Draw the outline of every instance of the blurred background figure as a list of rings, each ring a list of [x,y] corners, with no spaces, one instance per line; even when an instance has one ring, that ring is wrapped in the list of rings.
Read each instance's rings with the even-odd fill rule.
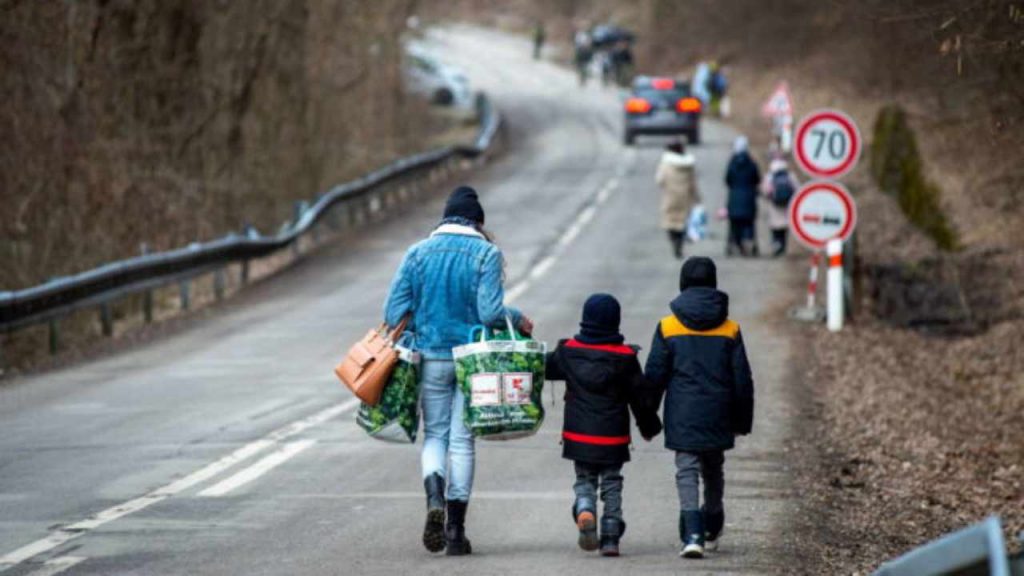
[[[668,145],[662,155],[656,173],[655,181],[661,190],[661,225],[668,235],[674,255],[677,259],[682,259],[688,219],[693,208],[699,205],[700,201],[695,170],[695,157],[686,151],[681,139]]]
[[[593,54],[593,49],[590,35],[585,26],[582,26],[577,29],[573,39],[575,60],[580,86],[585,86],[588,76],[588,70]]]
[[[546,30],[543,21],[539,20],[535,24],[533,36],[533,56],[534,60],[538,60],[541,58],[544,44],[546,39]]]
[[[755,222],[757,211],[758,188],[761,182],[761,175],[758,165],[750,155],[748,149],[748,139],[744,136],[738,136],[734,142],[733,153],[728,165],[725,181],[728,188],[727,211],[730,224],[729,237],[726,249],[726,255],[731,257],[737,249],[742,256],[757,256],[759,252],[756,241],[755,230]]]
[[[709,108],[711,101],[711,95],[709,90],[711,74],[710,65],[706,62],[702,61],[697,64],[692,80],[692,90],[693,96],[699,99],[704,107]]]
[[[787,247],[788,225],[788,211],[790,202],[800,186],[800,182],[790,169],[786,161],[781,155],[777,155],[770,163],[769,170],[765,175],[761,185],[761,191],[768,204],[768,222],[772,237],[773,258],[784,255]]]
[[[711,107],[710,107],[712,114],[723,118],[728,117],[729,109],[727,93],[728,85],[727,79],[724,70],[718,63],[712,62],[709,67],[710,71],[708,82],[708,92],[710,96]]]

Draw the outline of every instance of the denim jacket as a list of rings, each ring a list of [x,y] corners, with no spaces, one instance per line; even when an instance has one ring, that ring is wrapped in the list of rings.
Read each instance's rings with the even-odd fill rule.
[[[498,327],[504,325],[506,314],[517,327],[522,316],[516,309],[504,306],[503,271],[503,257],[499,249],[472,227],[448,223],[437,228],[430,237],[412,246],[407,252],[391,284],[384,311],[386,324],[396,326],[407,312],[412,314],[407,330],[414,334],[411,345],[427,359],[451,359],[453,347],[469,343],[471,329],[478,325]]]

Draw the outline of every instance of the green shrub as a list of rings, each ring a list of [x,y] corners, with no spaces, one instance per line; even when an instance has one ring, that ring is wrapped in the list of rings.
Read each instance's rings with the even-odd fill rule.
[[[939,204],[940,191],[937,186],[924,178],[915,136],[907,121],[905,112],[898,105],[890,105],[880,111],[875,123],[870,153],[870,170],[880,189],[896,198],[902,211],[912,223],[931,237],[941,250],[954,250],[957,245],[957,238]]]

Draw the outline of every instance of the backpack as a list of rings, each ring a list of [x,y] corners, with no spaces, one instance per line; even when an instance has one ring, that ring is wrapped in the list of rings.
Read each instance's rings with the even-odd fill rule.
[[[780,170],[772,175],[772,200],[775,205],[781,207],[787,207],[795,192],[793,182],[786,170]]]

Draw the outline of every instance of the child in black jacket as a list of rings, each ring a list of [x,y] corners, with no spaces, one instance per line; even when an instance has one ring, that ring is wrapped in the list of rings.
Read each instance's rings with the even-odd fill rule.
[[[637,347],[624,345],[624,336],[619,333],[620,305],[612,295],[594,293],[585,303],[579,333],[572,339],[560,341],[556,349],[547,356],[546,380],[566,380],[563,437],[563,457],[574,461],[576,477],[574,488],[576,499],[572,510],[579,532],[579,547],[589,551],[600,548],[602,556],[618,556],[620,538],[625,530],[621,507],[623,477],[621,471],[623,463],[630,460],[630,406],[643,436],[648,441],[660,432],[661,424],[656,414],[656,395],[645,380],[637,356]],[[604,506],[599,543],[597,529],[597,494],[599,489]]]
[[[681,294],[669,305],[673,313],[663,318],[656,329],[645,369],[646,376],[658,389],[658,396],[665,390],[664,418],[666,447],[676,452],[676,479],[680,502],[679,532],[682,544],[680,555],[689,558],[702,558],[706,549],[715,550],[724,524],[723,492],[724,488],[724,452],[734,447],[736,435],[749,434],[752,427],[754,404],[754,385],[739,325],[728,318],[728,295],[717,289],[716,267],[710,258],[694,257],[687,260],[682,267],[680,284]],[[700,507],[699,478],[704,482],[704,507]]]

